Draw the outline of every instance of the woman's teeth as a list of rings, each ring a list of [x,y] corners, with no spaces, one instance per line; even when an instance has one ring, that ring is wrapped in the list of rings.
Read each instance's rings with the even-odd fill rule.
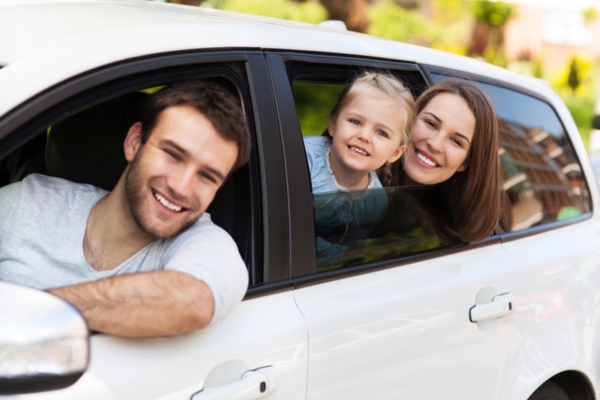
[[[155,192],[154,197],[165,207],[170,210],[174,212],[180,212],[182,209],[182,207],[174,205],[167,200],[161,195],[160,194]]]
[[[424,163],[427,165],[434,167],[438,166],[437,165],[437,164],[428,158],[423,155],[422,153],[417,151],[416,153],[418,158]]]

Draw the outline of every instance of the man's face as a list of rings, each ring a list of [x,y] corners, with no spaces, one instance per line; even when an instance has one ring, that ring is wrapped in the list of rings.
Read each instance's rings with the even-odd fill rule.
[[[155,238],[168,238],[191,226],[200,218],[212,201],[217,191],[231,170],[236,160],[238,151],[237,146],[234,142],[223,139],[217,132],[210,121],[201,113],[189,106],[169,107],[160,114],[156,125],[145,144],[141,144],[141,127],[139,123],[132,126],[125,142],[125,155],[130,164],[125,179],[126,200],[135,221],[142,231]]]

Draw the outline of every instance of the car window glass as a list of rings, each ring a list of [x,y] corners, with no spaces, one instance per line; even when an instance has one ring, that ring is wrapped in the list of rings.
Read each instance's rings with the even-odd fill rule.
[[[334,191],[313,194],[317,251],[317,271],[322,272],[347,266],[413,254],[461,243],[445,198],[438,186],[398,187],[371,189],[360,191]]]
[[[510,201],[510,214],[512,220],[508,229],[513,232],[561,220],[572,218],[590,210],[590,199],[580,165],[560,119],[549,104],[528,95],[493,85],[475,82],[488,92],[493,103],[499,122],[499,153],[502,171],[503,185]],[[435,81],[447,80],[446,76],[433,74]]]
[[[414,254],[457,244],[461,242],[444,196],[440,188],[436,186],[369,188],[365,190],[344,190],[326,189],[331,175],[316,172],[317,168],[328,168],[325,152],[318,149],[329,140],[322,135],[327,129],[330,112],[344,86],[344,82],[316,82],[299,78],[291,82],[300,126],[304,137],[309,167],[313,168],[311,180],[317,254],[317,272],[323,272],[339,268]]]

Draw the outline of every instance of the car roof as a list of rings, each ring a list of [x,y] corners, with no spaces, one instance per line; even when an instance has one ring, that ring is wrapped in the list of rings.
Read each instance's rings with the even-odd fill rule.
[[[0,0],[0,67],[0,87],[13,84],[15,79],[20,80],[22,96],[32,95],[51,85],[86,71],[127,59],[154,54],[195,49],[222,49],[231,48],[262,49],[337,53],[399,60],[452,68],[521,84],[544,91],[544,85],[497,67],[468,58],[427,48],[374,37],[368,35],[310,24],[206,8],[136,0]],[[11,106],[0,99],[0,115]],[[29,74],[34,82],[23,82],[22,74]]]

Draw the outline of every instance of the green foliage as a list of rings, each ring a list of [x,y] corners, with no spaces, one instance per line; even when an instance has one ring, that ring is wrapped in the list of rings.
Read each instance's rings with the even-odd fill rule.
[[[435,19],[437,23],[446,24],[450,22],[454,22],[460,20],[464,16],[465,10],[465,4],[466,4],[464,0],[434,0],[433,4],[435,12]]]
[[[294,82],[292,89],[296,106],[298,117],[303,135],[320,135],[327,129],[329,120],[329,114],[336,102],[343,87],[342,85],[318,84]]]
[[[322,5],[315,1],[308,1],[300,3],[289,0],[238,0],[212,1],[218,4],[219,8],[227,10],[272,17],[305,22],[310,23],[318,23],[327,19],[327,11]]]
[[[507,65],[507,69],[521,74],[538,78],[543,79],[544,77],[544,72],[542,63],[541,59],[537,58],[530,61],[519,61],[513,62]]]
[[[487,0],[475,0],[471,6],[471,10],[474,17],[478,20],[489,25],[499,27],[504,25],[509,20],[513,13],[513,8],[509,4],[502,2],[494,2]]]
[[[578,128],[580,134],[586,146],[589,147],[590,136],[592,128],[591,125],[592,118],[594,117],[594,108],[596,100],[596,96],[591,93],[584,95],[576,95],[569,91],[563,91],[560,95],[570,112]]]
[[[578,57],[574,57],[561,71],[556,72],[550,80],[555,91],[562,99],[565,103],[571,114],[586,146],[589,146],[589,139],[591,131],[591,121],[594,115],[594,111],[597,95],[597,66],[595,62]],[[575,61],[577,72],[580,83],[575,91],[569,83],[569,78]]]
[[[436,24],[428,21],[417,11],[404,9],[391,0],[384,0],[374,4],[370,10],[371,27],[368,33],[372,35],[399,41],[426,46],[459,54],[465,54],[467,39],[470,27],[459,19],[453,22],[447,22],[443,24]],[[446,7],[437,11],[442,14],[446,12],[448,8],[457,7],[456,0],[437,0]],[[458,12],[449,14],[458,16]]]
[[[562,70],[555,74],[551,80],[551,82],[556,91],[567,90],[575,91],[585,97],[590,91],[594,92],[598,89],[595,84],[596,65],[593,61],[587,60],[580,57],[572,57]],[[579,84],[576,84],[578,80]]]
[[[405,42],[424,44],[429,44],[431,35],[431,30],[429,25],[421,14],[417,11],[407,10],[397,5],[392,0],[385,0],[375,4],[370,8],[371,26],[369,32],[372,35],[394,40]]]
[[[584,15],[585,24],[588,25],[597,17],[597,9],[592,6],[587,8],[582,11],[583,17]]]
[[[532,64],[532,76],[542,79],[544,74],[542,62],[540,58],[536,58],[531,62]]]

